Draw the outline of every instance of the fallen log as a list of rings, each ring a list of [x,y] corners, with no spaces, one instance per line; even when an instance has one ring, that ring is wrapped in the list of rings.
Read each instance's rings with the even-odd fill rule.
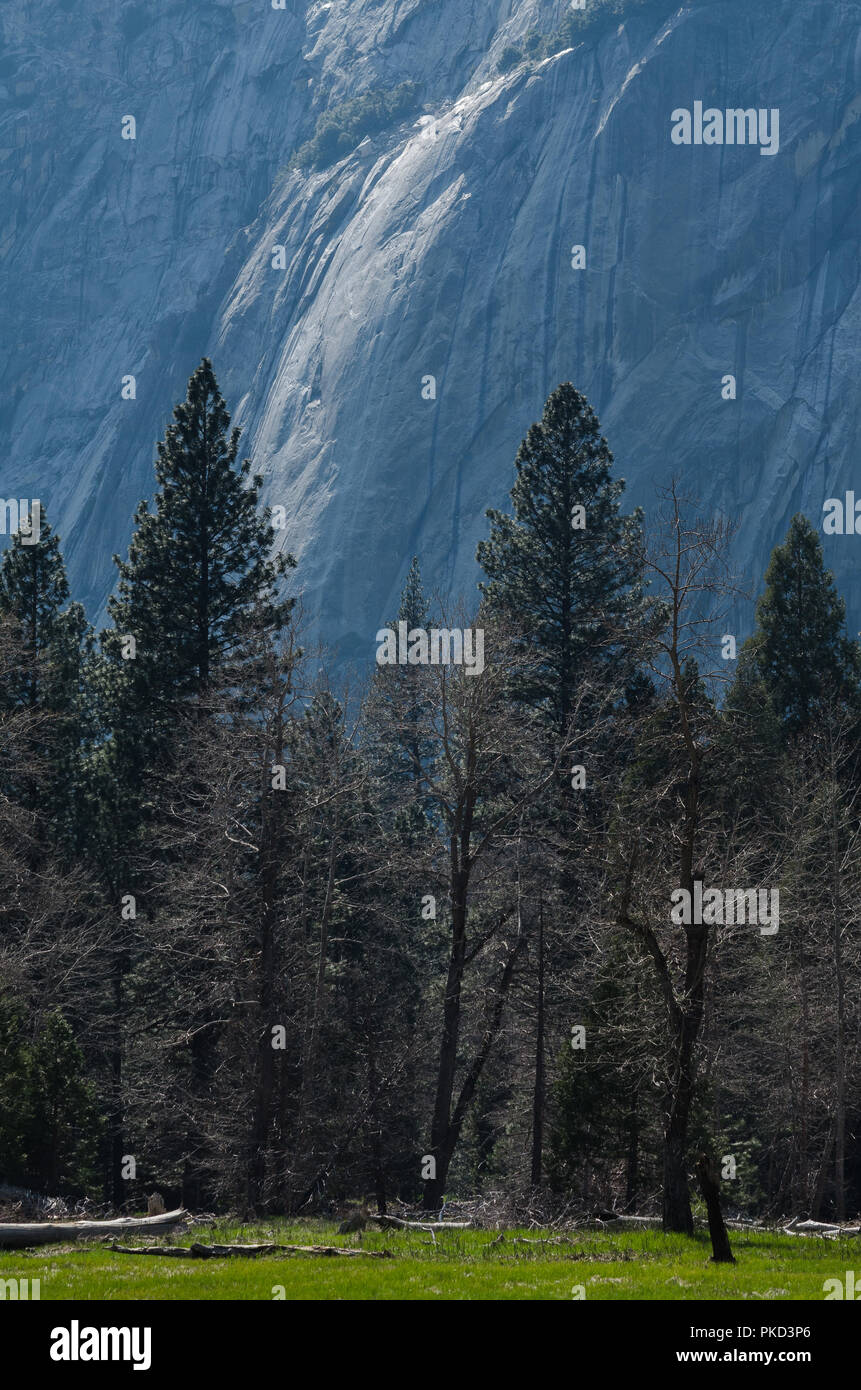
[[[0,1223],[0,1248],[26,1248],[40,1245],[73,1242],[85,1238],[109,1236],[129,1231],[142,1230],[146,1232],[169,1230],[188,1217],[188,1213],[180,1208],[164,1214],[139,1218],[127,1217],[104,1221],[13,1223]]]
[[[793,1227],[798,1231],[823,1232],[833,1232],[841,1230],[840,1224],[833,1222],[823,1222],[807,1219],[807,1220],[795,1222]]]
[[[414,1222],[387,1215],[370,1215],[370,1219],[376,1222],[384,1229],[388,1228],[414,1230],[425,1232],[436,1232],[450,1230],[462,1230],[471,1228],[473,1224],[472,1219],[461,1222],[452,1221],[422,1222]]]
[[[238,1245],[204,1245],[196,1242],[188,1246],[148,1246],[126,1247],[113,1242],[104,1247],[114,1253],[133,1255],[154,1255],[178,1258],[204,1259],[238,1257],[250,1257],[280,1253],[320,1256],[331,1256],[383,1258],[394,1258],[393,1251],[374,1251],[353,1247],[317,1246],[304,1246],[271,1243]]]
[[[847,1236],[856,1236],[861,1235],[861,1226],[841,1226],[812,1222],[804,1222],[794,1225],[790,1225],[780,1228],[784,1234],[812,1238],[835,1239]]]

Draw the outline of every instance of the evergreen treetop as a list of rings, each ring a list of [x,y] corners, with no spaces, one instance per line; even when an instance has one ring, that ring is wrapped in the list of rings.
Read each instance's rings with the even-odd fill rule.
[[[259,510],[258,495],[263,477],[252,474],[250,460],[237,461],[240,430],[233,428],[209,359],[204,358],[189,380],[186,399],[174,408],[174,421],[157,449],[155,511],[144,501],[139,505],[127,562],[115,556],[120,575],[117,593],[108,604],[114,627],[103,635],[103,646],[111,675],[111,720],[118,743],[125,745],[138,771],[168,739],[177,703],[202,694],[216,670],[221,671],[247,647],[249,631],[265,628],[276,634],[285,623],[293,602],[276,599],[276,581],[295,563],[290,555],[271,556],[275,535],[267,513]],[[134,655],[129,657],[128,637],[134,638]]]
[[[785,541],[774,549],[765,576],[766,588],[756,607],[756,628],[752,644],[767,692],[787,734],[799,733],[834,700],[857,710],[861,675],[861,646],[845,636],[846,606],[837,592],[832,573],[824,568],[821,542],[817,531],[802,513],[793,518]]]
[[[491,536],[478,545],[477,558],[488,579],[479,586],[491,610],[508,618],[541,656],[540,665],[518,693],[523,702],[542,709],[550,726],[564,732],[573,707],[574,695],[585,664],[608,663],[621,655],[636,628],[641,607],[640,511],[625,517],[618,508],[625,483],[611,478],[613,458],[588,400],[569,383],[563,383],[548,397],[541,421],[531,426],[514,460],[517,476],[511,492],[513,516],[491,508],[487,513],[491,523]]]

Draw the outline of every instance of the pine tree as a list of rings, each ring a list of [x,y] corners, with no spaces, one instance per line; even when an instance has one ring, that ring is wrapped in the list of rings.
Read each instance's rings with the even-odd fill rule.
[[[300,1203],[328,1177],[316,1155],[337,1152],[339,1175],[352,1174],[351,1190],[373,1191],[382,1211],[392,1187],[414,1179],[418,1128],[415,1037],[419,995],[418,969],[423,947],[419,915],[420,895],[409,881],[418,851],[414,842],[408,855],[390,800],[380,805],[381,778],[376,778],[339,701],[323,686],[316,692],[303,718],[294,724],[289,743],[289,775],[294,792],[292,826],[297,837],[293,857],[298,903],[291,915],[299,928],[313,974],[306,976],[307,1018],[301,1055],[301,1084],[295,1107],[295,1173],[314,1157],[296,1197]],[[412,794],[407,779],[402,795]],[[302,985],[294,978],[292,993]]]
[[[4,982],[0,995],[0,1174],[6,1182],[20,1182],[26,1177],[26,1141],[25,1136],[30,1119],[31,1099],[26,1086],[29,1057],[27,1042],[28,1022],[23,1003],[13,996]]]
[[[547,399],[541,421],[531,426],[515,458],[516,479],[511,492],[513,516],[489,509],[490,537],[478,545],[477,558],[488,579],[479,585],[488,611],[506,620],[535,659],[510,690],[514,701],[538,713],[545,729],[551,758],[558,757],[568,735],[597,724],[597,710],[612,689],[619,690],[633,673],[631,655],[647,610],[641,589],[641,517],[639,511],[626,518],[619,509],[625,481],[611,479],[613,458],[590,404],[570,383],[562,383]],[[555,796],[534,815],[536,834],[553,836],[564,847],[557,888],[566,905],[553,913],[570,930],[570,905],[583,894],[583,867],[576,864],[583,841],[573,825],[582,804],[592,804],[592,791],[572,794],[565,769],[561,769]],[[532,1172],[535,1185],[540,1178],[545,1084],[543,1048],[546,958],[555,944],[542,933],[538,948],[536,1064]]]
[[[418,832],[422,823],[422,809],[426,809],[427,781],[434,754],[434,740],[429,736],[430,704],[420,668],[414,665],[396,665],[377,666],[368,703],[369,727],[369,754],[380,781],[382,798],[392,808],[408,804],[400,818],[400,829],[406,829],[407,820]],[[415,629],[427,630],[429,619],[428,603],[423,589],[418,558],[413,557],[401,597],[396,623],[405,623],[407,634]]]
[[[641,613],[640,512],[627,517],[618,510],[625,481],[610,479],[613,459],[588,400],[569,383],[563,383],[548,397],[540,423],[532,424],[515,458],[517,478],[511,491],[514,516],[490,509],[491,535],[478,545],[477,558],[489,581],[479,585],[491,609],[509,618],[542,660],[516,694],[523,702],[542,711],[545,721],[560,738],[566,733],[583,667],[622,660]]]
[[[147,881],[135,872],[134,839],[156,816],[157,771],[164,766],[192,706],[204,721],[211,683],[232,673],[237,686],[243,683],[242,663],[254,659],[253,630],[277,635],[287,620],[292,603],[275,598],[276,582],[294,562],[287,554],[271,558],[274,535],[268,516],[257,511],[262,476],[252,475],[250,460],[237,461],[240,431],[233,427],[209,360],[205,358],[189,379],[186,399],[174,408],[174,421],[157,447],[155,511],[143,500],[136,511],[136,528],[125,563],[115,556],[120,575],[117,595],[108,604],[114,628],[103,634],[103,696],[112,736],[105,759],[116,797],[103,821],[106,871],[114,901],[132,890],[146,892]],[[116,1104],[111,1118],[113,1186],[116,1197],[121,1190],[123,1039],[119,1022],[111,1059]],[[205,1028],[192,1039],[191,1088],[201,1091],[213,1063],[213,1039]],[[126,977],[134,968],[134,932],[115,956],[112,973],[118,1019],[122,1015]],[[190,1190],[203,1191],[199,1169],[188,1177]],[[211,714],[217,716],[218,699],[213,697]]]
[[[27,1081],[32,1098],[30,1126],[25,1137],[30,1168],[29,1179],[37,1188],[52,1193],[74,1189],[86,1193],[93,1187],[95,1158],[100,1121],[91,1083],[87,1080],[84,1057],[68,1023],[58,1009],[46,1016],[30,1051]]]
[[[274,591],[277,580],[293,562],[291,556],[270,557],[274,533],[267,517],[257,511],[261,475],[252,475],[249,459],[236,466],[240,430],[230,428],[230,419],[209,360],[205,358],[189,380],[186,400],[178,405],[157,455],[155,511],[143,500],[136,511],[136,530],[126,562],[115,557],[120,573],[118,592],[108,605],[114,628],[103,635],[103,646],[112,678],[110,697],[118,775],[128,798],[146,769],[168,748],[177,707],[203,694],[214,670],[225,667],[244,644],[251,622],[279,630],[290,611],[290,602],[277,602]]]
[[[7,992],[0,994],[0,1173],[6,1181],[29,1184],[49,1194],[92,1191],[94,1180],[94,1164],[100,1121],[91,1083],[87,1080],[84,1058],[69,1025],[58,1009],[46,1015],[35,1032],[22,1004]]]
[[[52,532],[43,506],[40,515],[40,535],[36,544],[26,543],[18,533],[0,563],[0,616],[9,620],[20,655],[16,665],[6,669],[0,690],[0,700],[8,710],[28,711],[33,718],[27,757],[15,779],[17,787],[6,789],[23,804],[40,807],[57,837],[79,848],[86,837],[85,823],[88,813],[85,760],[97,732],[90,690],[94,640],[80,603],[67,604],[70,592],[57,536]]]
[[[70,596],[57,536],[52,534],[44,509],[40,510],[40,537],[36,544],[29,543],[18,531],[0,563],[0,612],[13,616],[17,623],[26,657],[19,674],[17,689],[8,692],[20,704],[35,710],[42,700],[46,661],[50,655],[60,622],[61,609]]]
[[[766,573],[766,590],[756,606],[756,629],[752,643],[765,686],[787,736],[798,734],[835,701],[857,712],[861,674],[861,646],[845,636],[845,604],[836,591],[832,573],[824,568],[821,543],[817,532],[806,517],[799,513],[793,518],[785,542],[774,549]]]
[[[747,639],[738,655],[737,671],[722,708],[717,737],[719,745],[718,763],[722,770],[721,786],[718,792],[729,823],[743,819],[749,821],[752,835],[768,852],[768,836],[772,821],[772,786],[781,773],[781,763],[786,756],[781,722],[774,708],[771,694],[761,671],[753,639]]]

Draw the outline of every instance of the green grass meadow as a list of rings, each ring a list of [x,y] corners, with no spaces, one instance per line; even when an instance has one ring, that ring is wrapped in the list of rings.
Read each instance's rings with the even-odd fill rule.
[[[281,1255],[253,1258],[230,1257],[206,1260],[114,1253],[95,1243],[0,1253],[0,1279],[39,1278],[41,1300],[407,1300],[572,1300],[581,1285],[587,1300],[738,1301],[824,1300],[823,1282],[854,1268],[861,1284],[861,1242],[852,1238],[835,1241],[760,1232],[731,1233],[735,1266],[713,1266],[707,1232],[687,1238],[653,1230],[621,1233],[574,1232],[564,1235],[565,1245],[518,1244],[518,1240],[560,1240],[559,1233],[533,1230],[486,1231],[438,1232],[435,1243],[424,1233],[371,1231],[363,1234],[362,1249],[391,1251],[395,1258],[383,1260]],[[244,1225],[222,1223],[178,1237],[166,1236],[163,1243],[174,1245],[262,1241],[349,1246],[357,1238],[337,1235],[337,1225],[321,1221]],[[153,1242],[123,1237],[123,1245]]]

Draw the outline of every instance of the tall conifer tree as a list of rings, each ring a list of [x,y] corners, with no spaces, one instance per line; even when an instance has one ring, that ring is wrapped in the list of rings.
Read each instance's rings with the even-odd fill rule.
[[[134,839],[158,814],[155,803],[159,783],[152,773],[165,765],[175,737],[184,726],[183,715],[194,705],[201,720],[206,717],[208,700],[215,719],[220,706],[215,683],[243,684],[242,667],[255,660],[253,633],[276,635],[286,622],[291,603],[276,599],[276,581],[294,561],[288,556],[270,557],[275,536],[268,517],[257,509],[262,476],[251,474],[250,460],[237,461],[240,431],[233,427],[209,360],[205,358],[189,379],[186,399],[174,408],[174,421],[157,447],[155,509],[141,501],[127,562],[115,557],[120,574],[117,594],[108,605],[114,628],[103,634],[105,692],[112,737],[109,756],[117,799],[104,829],[114,847],[108,870],[113,898],[151,886],[134,872]],[[207,1013],[191,1042],[190,1088],[196,1095],[206,1088],[213,1063],[216,1031]],[[111,1119],[114,1193],[121,1191],[123,1043],[119,1028],[112,1055],[115,1107]],[[134,966],[137,947],[133,929],[114,959],[113,980],[117,1017],[123,1014],[126,978]],[[199,1161],[200,1134],[187,1133],[185,1189],[200,1200],[208,1178]]]
[[[861,677],[861,646],[846,637],[846,605],[837,592],[832,573],[824,568],[821,542],[813,525],[802,513],[793,517],[785,542],[774,549],[766,573],[766,590],[756,606],[757,627],[751,642],[765,686],[786,733],[792,735],[803,731],[822,711],[835,701],[856,712],[859,708],[859,681]]]
[[[560,384],[547,399],[541,420],[531,426],[515,457],[516,479],[512,489],[513,515],[489,509],[490,537],[478,545],[477,558],[488,579],[479,585],[489,611],[506,619],[537,659],[511,689],[513,699],[539,714],[551,746],[549,756],[556,757],[569,734],[588,671],[588,706],[593,710],[605,689],[620,688],[632,671],[631,651],[636,644],[646,607],[642,592],[641,513],[625,516],[619,509],[625,481],[611,478],[613,458],[594,412],[585,397],[569,382]],[[563,846],[558,885],[567,903],[554,914],[557,920],[570,916],[570,903],[582,894],[583,876],[574,859],[582,838],[574,824],[585,793],[578,792],[573,803],[565,768],[560,774],[558,794],[547,808],[536,808],[533,827],[540,835],[550,829]],[[544,1059],[546,958],[559,952],[559,941],[548,943],[542,927],[537,940],[536,1011],[536,1066],[533,1104],[534,1120],[531,1168],[533,1185],[540,1181],[545,1080]],[[589,722],[587,711],[581,708],[578,723]]]
[[[570,383],[563,383],[548,397],[541,421],[531,426],[515,458],[517,477],[512,489],[513,515],[490,509],[491,536],[478,545],[477,558],[488,579],[479,586],[492,609],[510,618],[542,658],[539,666],[516,694],[523,702],[542,710],[545,721],[559,737],[566,733],[583,667],[600,659],[606,665],[622,655],[642,611],[639,511],[626,517],[619,510],[624,481],[610,478],[613,458],[590,404]]]
[[[369,703],[371,756],[381,785],[382,799],[388,804],[409,803],[409,818],[418,817],[414,822],[414,829],[421,824],[420,810],[426,797],[428,773],[434,754],[434,742],[430,735],[430,702],[422,668],[414,665],[379,665],[374,674]],[[396,623],[404,623],[408,634],[415,629],[427,630],[429,619],[428,603],[424,592],[418,558],[413,557],[401,596]]]
[[[58,538],[52,531],[43,505],[40,509],[40,536],[33,544],[18,533],[0,563],[0,616],[10,620],[17,637],[20,660],[6,671],[0,691],[0,698],[8,709],[28,710],[32,716],[29,764],[21,767],[14,796],[23,804],[38,805],[51,823],[54,835],[80,847],[86,835],[85,756],[96,731],[90,688],[93,637],[80,603],[68,604],[69,590]]]
[[[103,646],[113,678],[111,696],[118,774],[126,792],[169,744],[177,706],[203,694],[215,669],[224,667],[241,651],[250,624],[278,629],[285,622],[291,604],[276,601],[275,582],[294,561],[288,556],[271,557],[274,533],[267,517],[259,512],[258,495],[263,477],[252,474],[249,459],[236,464],[240,431],[233,428],[209,359],[204,359],[189,380],[186,400],[179,404],[157,452],[155,510],[142,500],[135,517],[137,527],[125,562],[115,557],[120,573],[118,592],[108,605],[114,628],[103,635]]]

